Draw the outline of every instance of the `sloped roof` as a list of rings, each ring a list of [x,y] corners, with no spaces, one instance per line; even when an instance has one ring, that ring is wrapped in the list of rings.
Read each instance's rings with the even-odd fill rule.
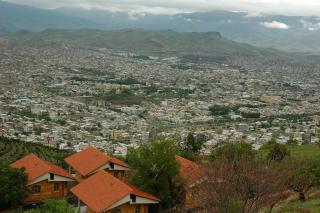
[[[132,190],[133,191],[129,194],[131,194],[141,197],[145,198],[159,202],[160,202],[160,199],[148,193],[141,190],[136,186],[126,182],[126,183]]]
[[[77,185],[70,190],[76,196],[83,202],[91,209],[96,212],[101,212],[109,208],[114,204],[129,195],[132,194],[153,200],[157,202],[159,201],[159,199],[149,194],[144,192],[139,189],[121,181],[105,171],[100,171]]]
[[[25,170],[28,175],[28,183],[32,182],[37,178],[47,173],[53,173],[53,174],[65,177],[72,179],[74,179],[69,173],[60,167],[53,164],[49,162],[43,160],[39,158],[35,155],[34,154],[30,154],[26,156],[11,164],[10,165],[11,167],[16,168],[25,168]]]
[[[102,166],[110,162],[128,168],[128,165],[122,161],[113,157],[111,157],[93,147],[88,147],[88,148],[72,155],[64,159],[66,163],[72,167],[74,169],[80,174],[84,176],[88,174]]]
[[[194,162],[180,156],[176,155],[175,159],[179,162],[180,166],[180,174],[185,181],[186,181],[188,185],[191,185],[195,183],[200,180],[204,173],[202,167],[198,164]]]

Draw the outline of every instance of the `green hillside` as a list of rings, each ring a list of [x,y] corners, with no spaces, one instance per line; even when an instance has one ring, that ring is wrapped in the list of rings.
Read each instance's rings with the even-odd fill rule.
[[[6,137],[0,137],[0,161],[5,161],[9,163],[11,163],[21,158],[22,157],[31,153],[35,154],[39,157],[43,159],[51,162],[61,166],[64,166],[63,159],[72,153],[72,152],[61,150],[54,148],[49,147],[39,144],[29,143],[17,140],[5,138]]]
[[[194,55],[226,56],[237,55],[250,56],[289,57],[288,54],[272,49],[264,49],[245,44],[240,43],[229,40],[221,36],[219,32],[193,33],[188,33],[176,32],[169,30],[162,31],[154,30],[146,30],[134,29],[110,31],[92,30],[56,30],[52,29],[36,33],[21,33],[13,34],[9,37],[17,39],[30,41],[34,40],[38,41],[63,42],[71,44],[89,46],[101,48],[108,48],[118,50],[122,50],[141,53],[156,53]]]
[[[291,157],[298,158],[303,158],[306,156],[308,156],[310,158],[318,158],[320,155],[320,148],[318,144],[305,144],[301,145],[286,145],[286,146],[290,153]],[[263,148],[258,151],[259,156],[263,157],[261,158],[266,158],[269,151],[267,148]]]
[[[272,212],[273,213],[319,213],[320,211],[320,195],[319,191],[316,190],[315,192],[311,192],[310,195],[311,195],[309,199],[307,201],[303,202],[299,201],[296,196],[293,196],[287,200],[286,200],[275,206]],[[271,213],[267,210],[263,210],[258,213]]]

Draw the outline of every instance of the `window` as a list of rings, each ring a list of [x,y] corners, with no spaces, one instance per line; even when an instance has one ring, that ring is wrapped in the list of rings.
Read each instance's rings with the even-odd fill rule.
[[[59,185],[60,187],[59,183],[54,183],[54,189],[55,193],[57,191],[59,191]]]
[[[135,213],[141,213],[141,206],[140,205],[136,205],[135,209]]]
[[[41,186],[39,185],[36,185],[32,186],[32,190],[31,188],[32,194],[39,194],[41,191]]]
[[[109,164],[111,169],[114,169],[114,163],[110,162]]]
[[[131,194],[130,197],[130,198],[134,204],[136,201],[136,196]]]
[[[52,173],[50,173],[50,180],[54,180],[54,174]]]

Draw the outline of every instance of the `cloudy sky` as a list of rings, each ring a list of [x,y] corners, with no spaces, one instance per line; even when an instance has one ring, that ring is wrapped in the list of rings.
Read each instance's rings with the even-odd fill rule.
[[[44,8],[73,7],[80,7],[89,9],[92,8],[96,8],[114,11],[143,12],[147,12],[157,14],[173,14],[183,12],[203,11],[214,10],[246,11],[252,14],[266,13],[290,15],[320,15],[320,0],[4,0],[6,1],[14,3],[30,5]]]

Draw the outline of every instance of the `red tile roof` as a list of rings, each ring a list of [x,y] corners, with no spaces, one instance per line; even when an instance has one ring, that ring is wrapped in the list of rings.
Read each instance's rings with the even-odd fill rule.
[[[136,187],[129,184],[125,183],[108,173],[104,171],[100,171],[77,185],[70,190],[76,196],[83,202],[91,209],[96,212],[101,212],[109,208],[114,204],[129,195],[132,194],[153,200],[157,202],[159,201],[159,199],[151,195],[140,190]]]
[[[123,198],[129,194],[131,190],[128,186],[116,178],[104,171],[101,171],[90,177],[71,189],[71,192],[74,194],[90,208],[96,212],[101,212],[106,209],[110,206]]]
[[[28,175],[28,183],[32,182],[37,178],[47,173],[53,173],[53,174],[65,177],[72,179],[74,179],[68,172],[61,168],[49,162],[43,160],[39,158],[35,155],[34,154],[30,154],[13,163],[10,166],[14,168],[25,168],[25,170]]]
[[[122,161],[113,157],[111,157],[93,147],[88,147],[88,148],[80,152],[74,154],[64,159],[66,163],[72,167],[74,169],[80,174],[84,176],[94,171],[100,167],[110,162],[128,168],[128,165]]]
[[[203,178],[203,171],[202,167],[198,164],[194,162],[177,155],[176,156],[176,160],[179,162],[180,166],[180,174],[182,177],[187,183],[189,185],[196,183],[202,176]]]

